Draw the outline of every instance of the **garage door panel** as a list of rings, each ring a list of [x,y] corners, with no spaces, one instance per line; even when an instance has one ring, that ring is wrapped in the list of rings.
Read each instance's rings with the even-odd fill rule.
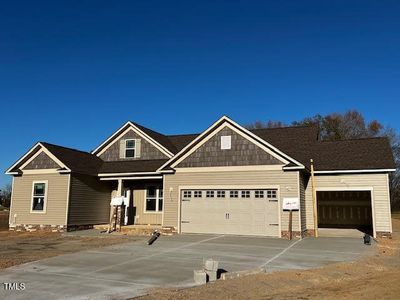
[[[255,190],[246,190],[242,197],[241,190],[225,190],[224,194],[220,192],[217,198],[217,192],[222,190],[213,190],[213,193],[205,190],[202,193],[203,197],[193,198],[188,201],[182,201],[181,212],[181,232],[186,233],[204,233],[227,234],[252,235],[275,236],[279,236],[279,214],[278,201],[271,201],[266,197],[267,193],[258,191],[257,198],[255,196]],[[182,190],[182,195],[186,191]],[[200,192],[195,193],[199,196]],[[191,193],[194,194],[194,189]]]

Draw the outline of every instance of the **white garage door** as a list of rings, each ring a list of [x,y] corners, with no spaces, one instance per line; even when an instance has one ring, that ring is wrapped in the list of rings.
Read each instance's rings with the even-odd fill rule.
[[[222,189],[198,190],[181,190],[181,233],[207,233],[226,234],[249,235],[279,236],[279,209],[277,189],[250,189],[226,190]]]

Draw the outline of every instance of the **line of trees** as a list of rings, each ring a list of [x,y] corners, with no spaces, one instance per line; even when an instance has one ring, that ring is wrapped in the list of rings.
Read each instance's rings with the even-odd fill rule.
[[[248,129],[267,128],[274,128],[288,126],[296,126],[317,124],[319,128],[321,140],[328,140],[332,141],[358,138],[381,137],[386,137],[389,139],[392,149],[397,171],[391,174],[390,177],[391,204],[393,209],[400,209],[400,136],[394,128],[388,126],[384,126],[381,122],[374,120],[367,122],[362,114],[356,110],[349,110],[343,113],[332,113],[324,116],[319,114],[311,117],[307,117],[299,121],[294,121],[289,124],[279,121],[267,120],[269,121],[257,121],[246,126]]]

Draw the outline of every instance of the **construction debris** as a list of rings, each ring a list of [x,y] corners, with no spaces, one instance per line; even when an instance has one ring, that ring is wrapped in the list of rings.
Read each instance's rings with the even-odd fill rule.
[[[148,245],[152,245],[156,239],[160,236],[160,234],[156,229],[152,234],[150,239],[149,239],[147,243]]]

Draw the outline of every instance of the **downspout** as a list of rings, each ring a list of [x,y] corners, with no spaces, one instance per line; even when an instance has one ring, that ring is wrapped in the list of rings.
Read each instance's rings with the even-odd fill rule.
[[[316,185],[315,181],[314,170],[313,159],[310,160],[311,166],[311,175],[312,191],[313,209],[313,214],[314,232],[316,239],[318,236],[318,225],[317,208]]]

